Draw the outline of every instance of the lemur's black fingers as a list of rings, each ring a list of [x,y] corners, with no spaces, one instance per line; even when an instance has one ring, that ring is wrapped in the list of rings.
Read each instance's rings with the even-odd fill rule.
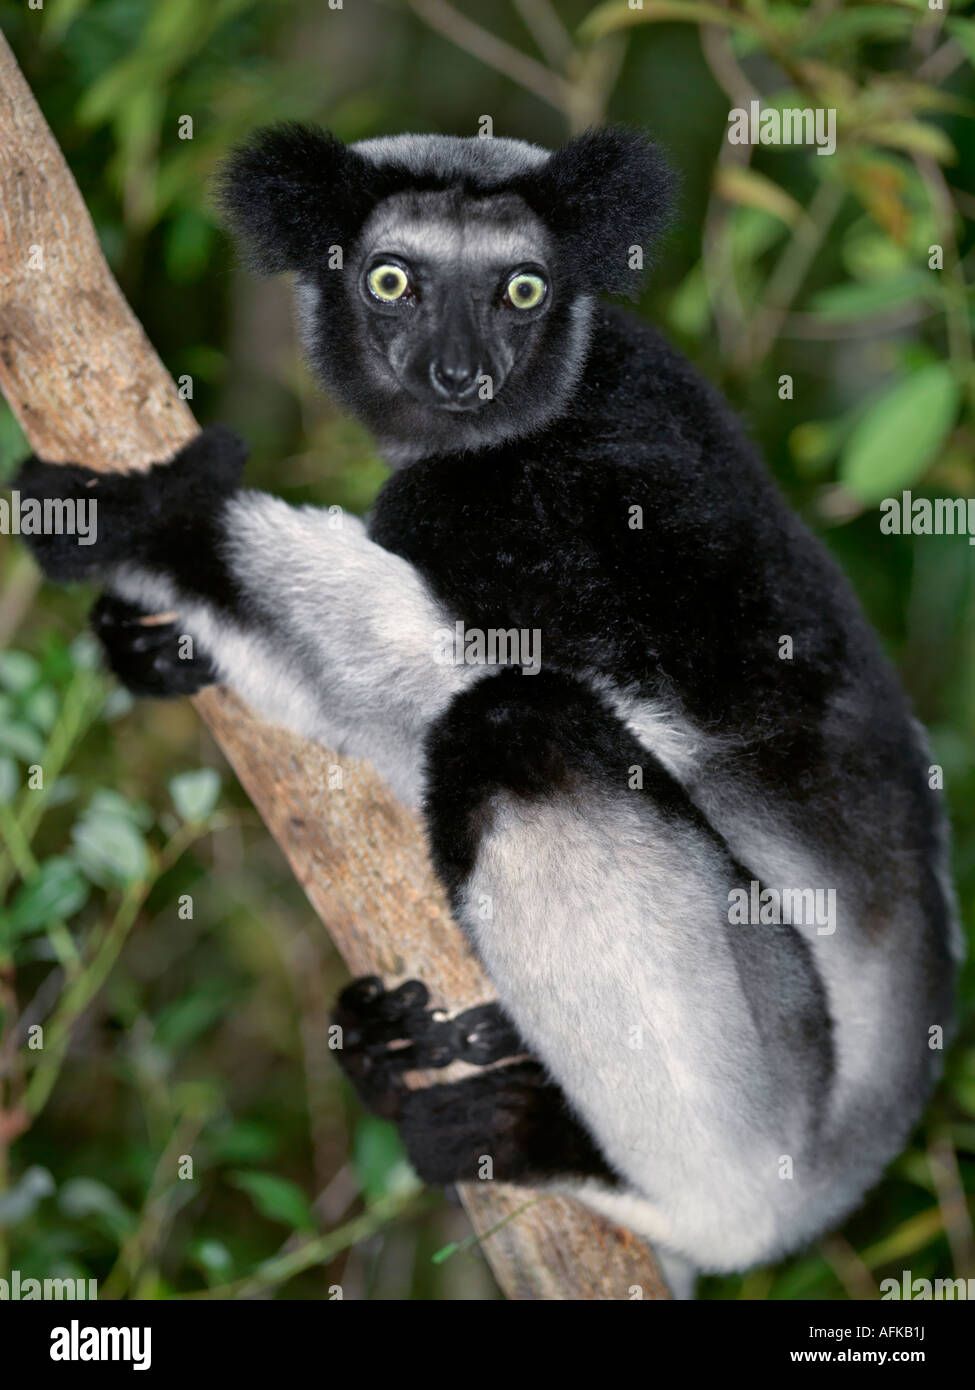
[[[91,625],[101,643],[110,667],[133,694],[161,698],[193,694],[217,680],[217,674],[206,655],[198,652],[180,630],[178,622],[164,615],[154,615],[135,605],[110,595],[102,595],[91,612]]]
[[[385,1118],[397,1119],[406,1087],[403,1078],[406,1059],[402,1054],[405,1049],[395,1050],[389,1046],[404,1030],[389,1014],[390,995],[378,976],[368,976],[352,981],[340,995],[331,1021],[342,1030],[335,1057],[362,1102],[375,1113]]]
[[[402,1077],[411,1070],[440,1069],[459,1059],[482,1066],[528,1051],[523,1041],[497,1005],[478,1006],[451,1018],[436,1010],[428,1009],[429,991],[421,981],[411,980],[388,992],[376,975],[354,981],[342,992],[333,1019],[342,1029],[341,1047],[337,1051],[338,1061],[364,1102],[379,1113],[395,1117],[400,1110],[405,1092]]]
[[[441,1011],[428,1009],[429,991],[420,980],[409,980],[388,992],[377,975],[353,981],[339,997],[339,1011],[351,1033],[352,1045],[381,1047],[398,1040],[409,1044],[412,1050],[407,1054],[417,1066],[443,1066],[458,1058],[476,1065],[485,1065],[528,1051],[511,1021],[497,1003],[476,1006],[450,1018]]]
[[[387,991],[379,977],[369,976],[354,981],[342,991],[333,1019],[343,1029],[343,1048],[364,1051],[377,1058],[390,1054],[395,1055],[400,1070],[407,1070],[409,1065],[433,1065],[437,1063],[416,1061],[417,1044],[426,1042],[435,1024],[435,1016],[424,1009],[429,1000],[429,992],[419,980],[406,981],[395,989]],[[391,1045],[395,1043],[402,1044],[391,1054]]]
[[[453,1021],[458,1037],[458,1056],[463,1060],[475,1065],[487,1065],[528,1052],[528,1048],[512,1022],[496,1002],[475,1007],[458,1014]]]

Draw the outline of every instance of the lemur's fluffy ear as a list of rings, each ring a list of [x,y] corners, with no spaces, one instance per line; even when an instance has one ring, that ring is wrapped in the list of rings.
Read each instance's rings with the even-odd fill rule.
[[[649,247],[666,224],[672,212],[675,178],[662,155],[644,133],[619,126],[588,130],[554,152],[546,164],[526,177],[520,192],[556,234],[568,263],[579,276],[580,283],[590,290],[635,295],[641,278],[638,269],[631,267],[631,247],[640,246],[647,259]]]
[[[331,245],[343,243],[362,221],[374,199],[375,167],[325,130],[292,122],[262,129],[224,161],[216,179],[216,201],[230,229],[246,247],[256,268],[267,274],[309,267],[322,261]]]

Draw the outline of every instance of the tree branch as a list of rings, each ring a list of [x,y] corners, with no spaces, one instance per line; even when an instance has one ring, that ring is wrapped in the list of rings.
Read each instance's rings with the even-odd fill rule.
[[[90,217],[63,157],[4,40],[0,35],[0,386],[36,452],[51,461],[76,461],[101,470],[133,469],[169,457],[193,436],[197,426],[115,283],[103,258]],[[260,722],[226,689],[213,688],[195,699],[197,706],[354,974],[417,975],[453,1010],[494,998],[494,992],[450,914],[429,863],[417,819],[396,802],[368,764],[345,760]],[[534,1194],[487,1181],[461,1191],[476,1230],[483,1233],[505,1221],[482,1247],[503,1289],[511,1298],[575,1300],[628,1299],[637,1285],[645,1298],[668,1297],[647,1248],[569,1199],[545,1196],[508,1221]],[[329,788],[328,768],[343,767],[344,789]]]

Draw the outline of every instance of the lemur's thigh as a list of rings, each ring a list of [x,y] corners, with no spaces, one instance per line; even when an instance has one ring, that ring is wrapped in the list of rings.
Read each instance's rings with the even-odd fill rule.
[[[713,1249],[715,1223],[743,1248],[773,1241],[777,1206],[793,1199],[780,1177],[780,1156],[805,1154],[832,1068],[827,1006],[806,942],[792,930],[731,926],[728,893],[751,880],[681,787],[583,683],[550,671],[531,678],[509,670],[488,677],[455,700],[428,738],[428,823],[435,863],[450,888],[456,912],[472,938],[514,1022],[598,1142],[609,1167],[668,1212],[667,1226],[652,1233],[693,1258],[698,1249]]]

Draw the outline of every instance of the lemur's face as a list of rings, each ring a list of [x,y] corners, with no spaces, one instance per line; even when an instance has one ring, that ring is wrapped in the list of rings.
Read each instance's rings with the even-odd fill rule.
[[[451,192],[398,193],[376,207],[363,229],[348,287],[368,350],[366,368],[391,396],[403,393],[430,411],[456,413],[489,411],[509,383],[526,377],[545,334],[545,322],[564,291],[553,274],[550,240],[542,223],[516,195],[474,198]]]
[[[668,177],[654,148],[642,134],[615,128],[587,132],[554,153],[514,139],[432,135],[379,137],[348,147],[316,127],[284,126],[259,133],[224,165],[220,196],[226,215],[262,270],[295,272],[301,331],[311,363],[327,387],[372,428],[390,462],[405,463],[425,455],[485,449],[533,433],[569,408],[584,366],[595,294],[636,292],[643,248],[652,239],[667,206]]]

